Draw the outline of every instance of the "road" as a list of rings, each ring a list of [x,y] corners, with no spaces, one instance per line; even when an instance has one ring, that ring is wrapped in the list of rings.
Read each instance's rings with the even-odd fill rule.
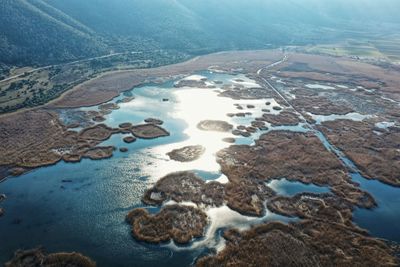
[[[319,131],[315,129],[313,125],[311,125],[303,115],[303,114],[296,109],[284,96],[280,91],[271,84],[268,80],[261,76],[262,71],[276,66],[288,60],[288,56],[289,55],[285,54],[282,60],[276,62],[262,68],[257,71],[257,74],[261,80],[265,82],[283,101],[287,104],[287,106],[294,110],[303,121],[304,119],[305,124],[311,129],[315,132],[321,133]]]
[[[277,89],[266,79],[261,76],[262,71],[263,71],[281,64],[286,61],[287,61],[288,57],[285,53],[284,58],[279,61],[273,63],[267,66],[260,68],[257,72],[257,74],[261,80],[265,82],[283,101],[297,113],[301,116],[301,118],[305,120],[306,121],[301,113],[296,110],[284,96],[280,93],[278,89]]]
[[[66,63],[51,65],[41,67],[30,70],[17,75],[11,76],[5,79],[1,80],[0,79],[0,83],[8,81],[22,76],[28,74],[38,71],[53,68],[51,67],[66,66],[84,62],[89,62],[95,60],[107,58],[119,55],[128,54],[137,54],[142,52],[138,52],[134,51],[132,52],[125,52],[108,54],[106,55],[89,58],[74,61]]]
[[[335,146],[329,142],[325,135],[320,131],[313,125],[308,122],[301,112],[300,112],[285,98],[283,94],[280,93],[278,89],[273,86],[269,81],[261,76],[262,71],[271,68],[280,64],[284,62],[289,58],[286,54],[283,59],[262,68],[257,71],[257,74],[261,80],[265,82],[288,106],[293,109],[304,122],[311,131],[319,138],[321,142],[325,147],[326,149],[337,156],[350,171],[360,173],[360,171],[351,160],[347,158],[345,154],[339,149]]]
[[[257,75],[260,75],[263,70],[266,69],[274,67],[284,62],[288,59],[288,55],[287,57],[286,53],[282,59],[267,66],[262,68],[257,71]]]

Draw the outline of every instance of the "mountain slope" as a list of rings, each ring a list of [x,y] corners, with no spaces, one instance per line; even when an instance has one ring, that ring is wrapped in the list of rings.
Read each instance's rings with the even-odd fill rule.
[[[83,3],[79,0],[64,1],[60,0],[45,0],[48,4],[60,10],[94,30],[103,36],[140,36],[152,39],[159,43],[162,47],[172,49],[182,49],[193,51],[206,48],[211,51],[225,49],[239,49],[262,48],[267,44],[281,45],[289,43],[294,39],[301,42],[305,42],[304,37],[294,38],[296,29],[309,27],[308,17],[317,17],[317,14],[309,14],[309,9],[299,14],[299,10],[291,4],[287,4],[277,0],[260,1],[212,0],[195,1],[191,0],[155,0],[151,1],[133,0],[87,0]]]
[[[96,38],[88,28],[71,20],[65,15],[51,7],[47,7],[39,1],[34,1],[34,4],[24,0],[2,0],[0,3],[0,56],[2,63],[13,65],[31,65],[36,64],[40,65],[66,61],[90,55],[95,55],[106,49]]]
[[[392,0],[285,0],[153,0],[149,1],[135,0],[0,0],[0,64],[21,65],[44,65],[56,62],[60,62],[107,53],[111,51],[126,51],[152,49],[170,49],[193,54],[198,54],[221,50],[238,49],[259,49],[274,46],[331,42],[350,37],[359,32],[373,31],[377,32],[390,27],[394,31],[399,30],[400,18],[397,14],[400,9],[400,1]]]
[[[206,48],[210,50],[263,48],[267,44],[279,45],[286,44],[301,44],[334,39],[343,36],[342,32],[358,30],[364,30],[378,23],[400,23],[400,19],[397,14],[400,9],[400,1],[392,0],[383,0],[378,2],[374,0],[248,0],[154,0],[149,1],[137,0],[68,0],[44,0],[50,5],[64,12],[104,36],[116,35],[121,36],[141,36],[154,40],[167,48],[175,48],[191,50]],[[339,32],[331,35],[325,33],[327,28],[335,28]]]

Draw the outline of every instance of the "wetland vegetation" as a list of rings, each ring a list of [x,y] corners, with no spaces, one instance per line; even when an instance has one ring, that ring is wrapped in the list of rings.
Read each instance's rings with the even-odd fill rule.
[[[400,132],[399,3],[393,0],[372,1],[338,0],[322,3],[318,1],[238,0],[117,1],[5,0],[0,5],[0,101],[0,260],[6,266],[334,266],[400,266],[400,229],[396,222],[400,220]]]

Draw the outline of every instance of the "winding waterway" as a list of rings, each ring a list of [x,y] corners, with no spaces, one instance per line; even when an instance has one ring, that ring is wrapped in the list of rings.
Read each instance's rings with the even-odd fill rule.
[[[211,221],[204,238],[184,247],[178,247],[172,243],[159,246],[148,245],[134,240],[130,234],[130,227],[125,221],[126,214],[132,209],[143,205],[140,200],[146,188],[164,175],[175,171],[192,170],[206,180],[227,181],[215,160],[215,152],[230,145],[221,140],[227,137],[236,137],[230,133],[208,132],[199,130],[196,126],[202,120],[223,120],[235,125],[249,125],[253,119],[262,115],[262,109],[269,109],[271,113],[279,113],[271,107],[280,105],[273,99],[247,100],[236,100],[218,96],[224,84],[240,84],[245,87],[259,87],[254,81],[242,75],[234,76],[220,73],[202,72],[210,84],[218,88],[174,88],[172,80],[161,85],[148,85],[132,89],[131,94],[136,98],[128,103],[121,103],[124,94],[111,101],[119,103],[120,108],[107,115],[105,124],[115,127],[124,122],[143,123],[144,119],[151,117],[160,119],[164,121],[163,127],[170,132],[170,136],[151,140],[139,140],[131,144],[125,144],[122,140],[123,134],[114,135],[103,144],[119,147],[126,147],[130,150],[126,154],[116,150],[113,157],[107,160],[95,161],[85,159],[78,163],[69,163],[61,162],[55,165],[38,169],[16,178],[11,178],[0,184],[0,193],[7,194],[7,199],[1,204],[7,213],[0,220],[0,262],[5,262],[10,258],[15,250],[22,248],[28,249],[42,245],[50,252],[63,251],[78,251],[92,258],[101,266],[186,266],[191,264],[197,257],[211,248],[222,249],[223,243],[219,229],[233,226],[241,228],[245,228],[252,224],[268,220],[288,221],[291,219],[267,212],[264,217],[258,218],[243,216],[225,206],[218,208],[212,208],[207,211]],[[358,175],[355,179],[378,200],[379,207],[374,210],[355,210],[355,220],[357,224],[370,230],[374,235],[400,241],[400,226],[393,226],[393,222],[400,221],[398,210],[400,203],[399,195],[394,188],[375,181],[368,181]],[[170,161],[166,153],[174,149],[189,145],[200,145],[205,147],[205,154],[198,160],[186,163]],[[269,185],[281,195],[291,195],[304,191],[319,193],[330,189],[283,180],[272,181]],[[302,125],[286,127],[269,127],[268,131],[281,129],[297,131],[308,131],[307,125]],[[262,131],[250,137],[242,137],[235,140],[239,144],[252,144]],[[253,114],[243,117],[227,117],[226,113],[249,112]],[[97,110],[99,107],[81,108],[81,110]],[[238,104],[242,106],[243,110],[236,109]],[[188,79],[199,79],[198,75]],[[269,106],[264,105],[266,101],[271,102]],[[378,215],[380,220],[374,220]],[[157,207],[149,210],[156,211]]]

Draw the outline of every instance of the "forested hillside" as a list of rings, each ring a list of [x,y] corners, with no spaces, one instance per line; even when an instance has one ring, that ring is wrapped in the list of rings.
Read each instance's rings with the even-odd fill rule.
[[[380,1],[366,0],[339,1],[317,0],[200,0],[87,0],[0,0],[0,65],[46,65],[115,52],[152,49],[170,49],[195,55],[219,50],[240,49],[254,49],[285,45],[297,45],[327,42],[373,29],[379,31],[382,25],[374,23],[378,17],[381,23],[389,23],[394,31],[398,29],[400,2],[385,0]],[[385,6],[385,14],[381,12],[380,6]]]
[[[58,10],[51,7],[40,1],[10,0],[0,0],[0,57],[2,63],[13,65],[39,65],[67,61],[74,59],[98,54],[106,51],[106,47],[102,44],[91,30]]]

